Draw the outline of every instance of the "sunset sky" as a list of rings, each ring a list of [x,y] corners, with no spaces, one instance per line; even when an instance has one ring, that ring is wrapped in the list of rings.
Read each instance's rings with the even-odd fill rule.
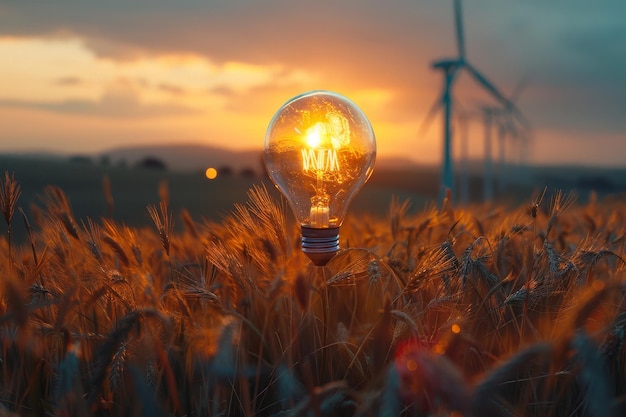
[[[436,60],[457,55],[452,0],[346,0],[310,2],[279,0],[109,0],[105,1],[59,0],[55,1],[11,0],[0,3],[0,152],[47,151],[70,154],[99,153],[118,146],[160,143],[199,143],[238,149],[261,148],[268,123],[276,110],[292,96],[313,89],[333,90],[350,98],[368,114],[377,136],[379,156],[398,156],[422,163],[438,163],[442,155],[441,113],[425,133],[419,129],[429,109],[442,93],[442,75],[430,66]],[[626,166],[626,2],[622,0],[465,0],[463,5],[467,58],[508,96],[521,82],[526,82],[516,103],[532,125],[529,162]],[[455,96],[472,117],[469,132],[472,157],[482,156],[483,136],[479,107],[495,103],[464,74],[455,83]]]

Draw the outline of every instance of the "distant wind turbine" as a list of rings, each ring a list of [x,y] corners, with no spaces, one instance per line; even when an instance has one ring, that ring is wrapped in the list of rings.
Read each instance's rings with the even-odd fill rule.
[[[458,194],[459,202],[464,205],[468,204],[470,200],[470,195],[469,190],[470,186],[469,147],[469,124],[471,120],[476,115],[476,111],[469,111],[462,105],[460,101],[455,100],[455,112],[453,120],[454,131],[458,136],[459,139],[457,160],[459,165],[458,174],[460,183],[458,189]]]
[[[503,112],[499,120],[500,136],[500,157],[498,177],[498,188],[502,192],[508,184],[508,179],[512,172],[507,165],[507,147],[506,143],[509,136],[513,141],[512,145],[517,145],[519,154],[518,159],[519,164],[525,163],[527,152],[531,138],[531,128],[529,122],[525,120],[521,120],[522,124],[516,124],[514,119],[509,112]],[[531,77],[527,74],[518,84],[509,97],[510,103],[517,103],[521,94],[528,84]],[[510,147],[514,150],[516,148]]]
[[[424,131],[441,107],[443,107],[444,115],[443,119],[444,125],[444,147],[440,188],[440,201],[442,201],[447,188],[454,196],[454,183],[451,148],[452,86],[457,75],[460,71],[464,70],[480,85],[504,107],[520,120],[525,121],[522,115],[508,99],[480,72],[467,60],[466,56],[462,17],[461,0],[454,0],[455,25],[457,42],[458,57],[439,60],[432,64],[434,69],[441,70],[444,76],[443,93],[430,109],[422,126]]]
[[[525,119],[518,114],[517,119],[521,120],[521,130],[516,123],[513,116],[509,108],[490,106],[483,106],[482,110],[484,117],[484,154],[483,201],[491,201],[494,196],[494,172],[492,136],[494,126],[497,130],[498,136],[499,159],[497,181],[499,191],[502,191],[506,185],[508,172],[506,172],[506,139],[510,137],[515,140],[522,141],[522,147],[528,138],[529,123]],[[516,102],[520,95],[528,80],[526,76],[517,86],[508,100],[511,104]]]
[[[498,109],[488,106],[483,107],[484,123],[484,133],[485,137],[484,142],[484,157],[483,188],[483,201],[491,201],[493,198],[493,169],[492,146],[492,134],[494,117]]]
[[[497,176],[497,188],[499,193],[503,192],[508,183],[508,177],[509,173],[507,167],[507,136],[508,120],[499,120],[498,124],[499,154],[499,160]],[[520,139],[519,136],[514,133],[512,133],[513,139]]]
[[[497,183],[499,192],[503,190],[508,180],[508,174],[506,164],[506,141],[510,138],[514,140],[524,147],[529,138],[528,129],[519,129],[506,110],[500,107],[488,106],[482,106],[481,111],[483,115],[484,139],[484,152],[483,159],[484,163],[483,182],[483,201],[489,201],[493,199],[494,195],[494,183]],[[493,152],[493,137],[494,129],[496,129],[498,142],[499,160],[497,166],[497,176],[494,182],[495,166]]]
[[[469,162],[468,126],[469,122],[469,116],[464,112],[459,112],[456,119],[460,134],[459,160],[460,164],[460,182],[459,197],[460,203],[464,205],[468,204],[470,199],[469,190],[469,181],[470,177]]]
[[[521,174],[520,170],[513,172],[513,168],[519,169],[528,162],[528,150],[531,144],[532,132],[528,129],[518,129],[516,125],[509,119],[505,119],[501,128],[501,143],[499,168],[498,177],[498,189],[501,191],[507,187],[509,179]],[[512,139],[510,146],[505,145],[508,138]]]

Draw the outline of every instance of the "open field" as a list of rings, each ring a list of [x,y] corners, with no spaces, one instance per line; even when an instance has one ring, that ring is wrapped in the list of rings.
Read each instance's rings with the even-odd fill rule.
[[[341,230],[341,252],[325,267],[313,267],[299,249],[299,229],[274,191],[257,180],[233,176],[220,183],[184,174],[106,170],[114,202],[107,202],[101,167],[82,167],[81,171],[38,165],[1,179],[0,208],[11,232],[0,239],[0,415],[135,416],[613,416],[626,415],[626,329],[626,201],[614,195],[577,203],[568,193],[529,193],[524,203],[434,208],[431,181],[423,194],[404,186],[388,187],[391,177],[371,178]],[[38,206],[22,214],[18,209],[34,199]],[[55,183],[41,173],[54,172]],[[92,207],[79,213],[81,204]]]
[[[138,227],[148,226],[152,223],[145,206],[160,202],[162,192],[168,193],[169,206],[176,218],[175,225],[176,230],[181,230],[182,223],[179,218],[183,208],[195,220],[207,219],[217,221],[230,212],[234,203],[244,203],[247,199],[247,191],[254,185],[265,184],[275,198],[280,198],[278,193],[266,178],[241,176],[237,173],[219,176],[215,181],[206,180],[202,171],[164,171],[149,169],[127,168],[61,160],[24,158],[0,156],[0,169],[15,174],[22,186],[20,205],[27,213],[41,205],[46,193],[46,187],[52,185],[62,189],[70,201],[74,215],[78,220],[95,219],[104,216],[126,225]],[[437,196],[437,178],[435,173],[426,170],[413,172],[377,172],[351,205],[351,213],[369,213],[379,216],[384,216],[393,197],[412,200],[414,209],[421,209]],[[16,222],[16,237],[24,237],[24,228],[22,222]],[[109,188],[111,203],[107,202],[105,187]]]
[[[41,205],[46,186],[53,185],[62,188],[72,204],[73,214],[79,219],[107,217],[130,226],[146,226],[152,224],[145,207],[159,201],[162,190],[168,190],[170,208],[177,218],[184,208],[195,220],[208,219],[218,221],[232,209],[233,204],[246,202],[246,192],[254,185],[265,184],[274,197],[280,198],[266,177],[244,177],[236,173],[220,176],[214,181],[207,180],[202,171],[179,170],[165,171],[121,167],[114,165],[105,166],[92,162],[68,162],[64,159],[38,158],[0,155],[0,172],[13,172],[22,184],[21,207],[28,213],[33,205]],[[529,197],[543,189],[577,193],[580,201],[585,202],[593,189],[601,196],[626,192],[626,169],[607,170],[572,167],[542,167],[511,170],[505,191],[495,191],[500,203],[513,207],[526,202]],[[439,169],[428,166],[423,167],[402,165],[396,169],[389,163],[375,169],[372,177],[350,206],[350,213],[358,215],[365,213],[386,217],[392,198],[411,201],[410,211],[418,211],[437,200]],[[482,179],[479,174],[479,166],[474,166],[470,182],[470,194],[472,203],[480,202],[482,194]],[[108,204],[104,181],[108,182],[112,204]],[[15,224],[16,229],[24,231],[22,224]],[[176,229],[182,224],[176,220]]]

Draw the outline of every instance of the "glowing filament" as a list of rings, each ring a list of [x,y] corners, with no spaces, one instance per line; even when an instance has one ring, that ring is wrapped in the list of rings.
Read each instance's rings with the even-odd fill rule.
[[[337,171],[340,169],[336,150],[332,149],[302,149],[303,171],[306,172],[312,171],[321,172],[328,172]]]
[[[330,199],[328,195],[316,195],[311,198],[310,221],[311,226],[321,228],[329,226],[330,219],[330,215],[329,202]]]

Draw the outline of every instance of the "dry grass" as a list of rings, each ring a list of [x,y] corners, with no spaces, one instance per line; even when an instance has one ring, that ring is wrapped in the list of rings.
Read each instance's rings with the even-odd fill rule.
[[[451,204],[409,215],[407,203],[392,201],[388,218],[348,219],[341,231],[342,250],[325,268],[313,267],[299,250],[299,229],[288,221],[285,204],[274,201],[262,187],[250,190],[248,204],[238,206],[220,223],[198,222],[183,212],[184,233],[175,234],[165,186],[160,205],[147,208],[156,228],[134,229],[103,219],[74,219],[69,201],[60,189],[49,187],[42,207],[30,220],[23,211],[29,246],[11,249],[11,234],[0,241],[0,415],[126,416],[130,415],[227,416],[616,416],[626,414],[625,298],[626,268],[624,264],[626,205],[622,200],[592,201],[583,207],[564,194],[534,198],[528,206],[511,209],[488,206],[455,209]],[[7,173],[2,184],[2,207],[9,229],[20,187]]]

